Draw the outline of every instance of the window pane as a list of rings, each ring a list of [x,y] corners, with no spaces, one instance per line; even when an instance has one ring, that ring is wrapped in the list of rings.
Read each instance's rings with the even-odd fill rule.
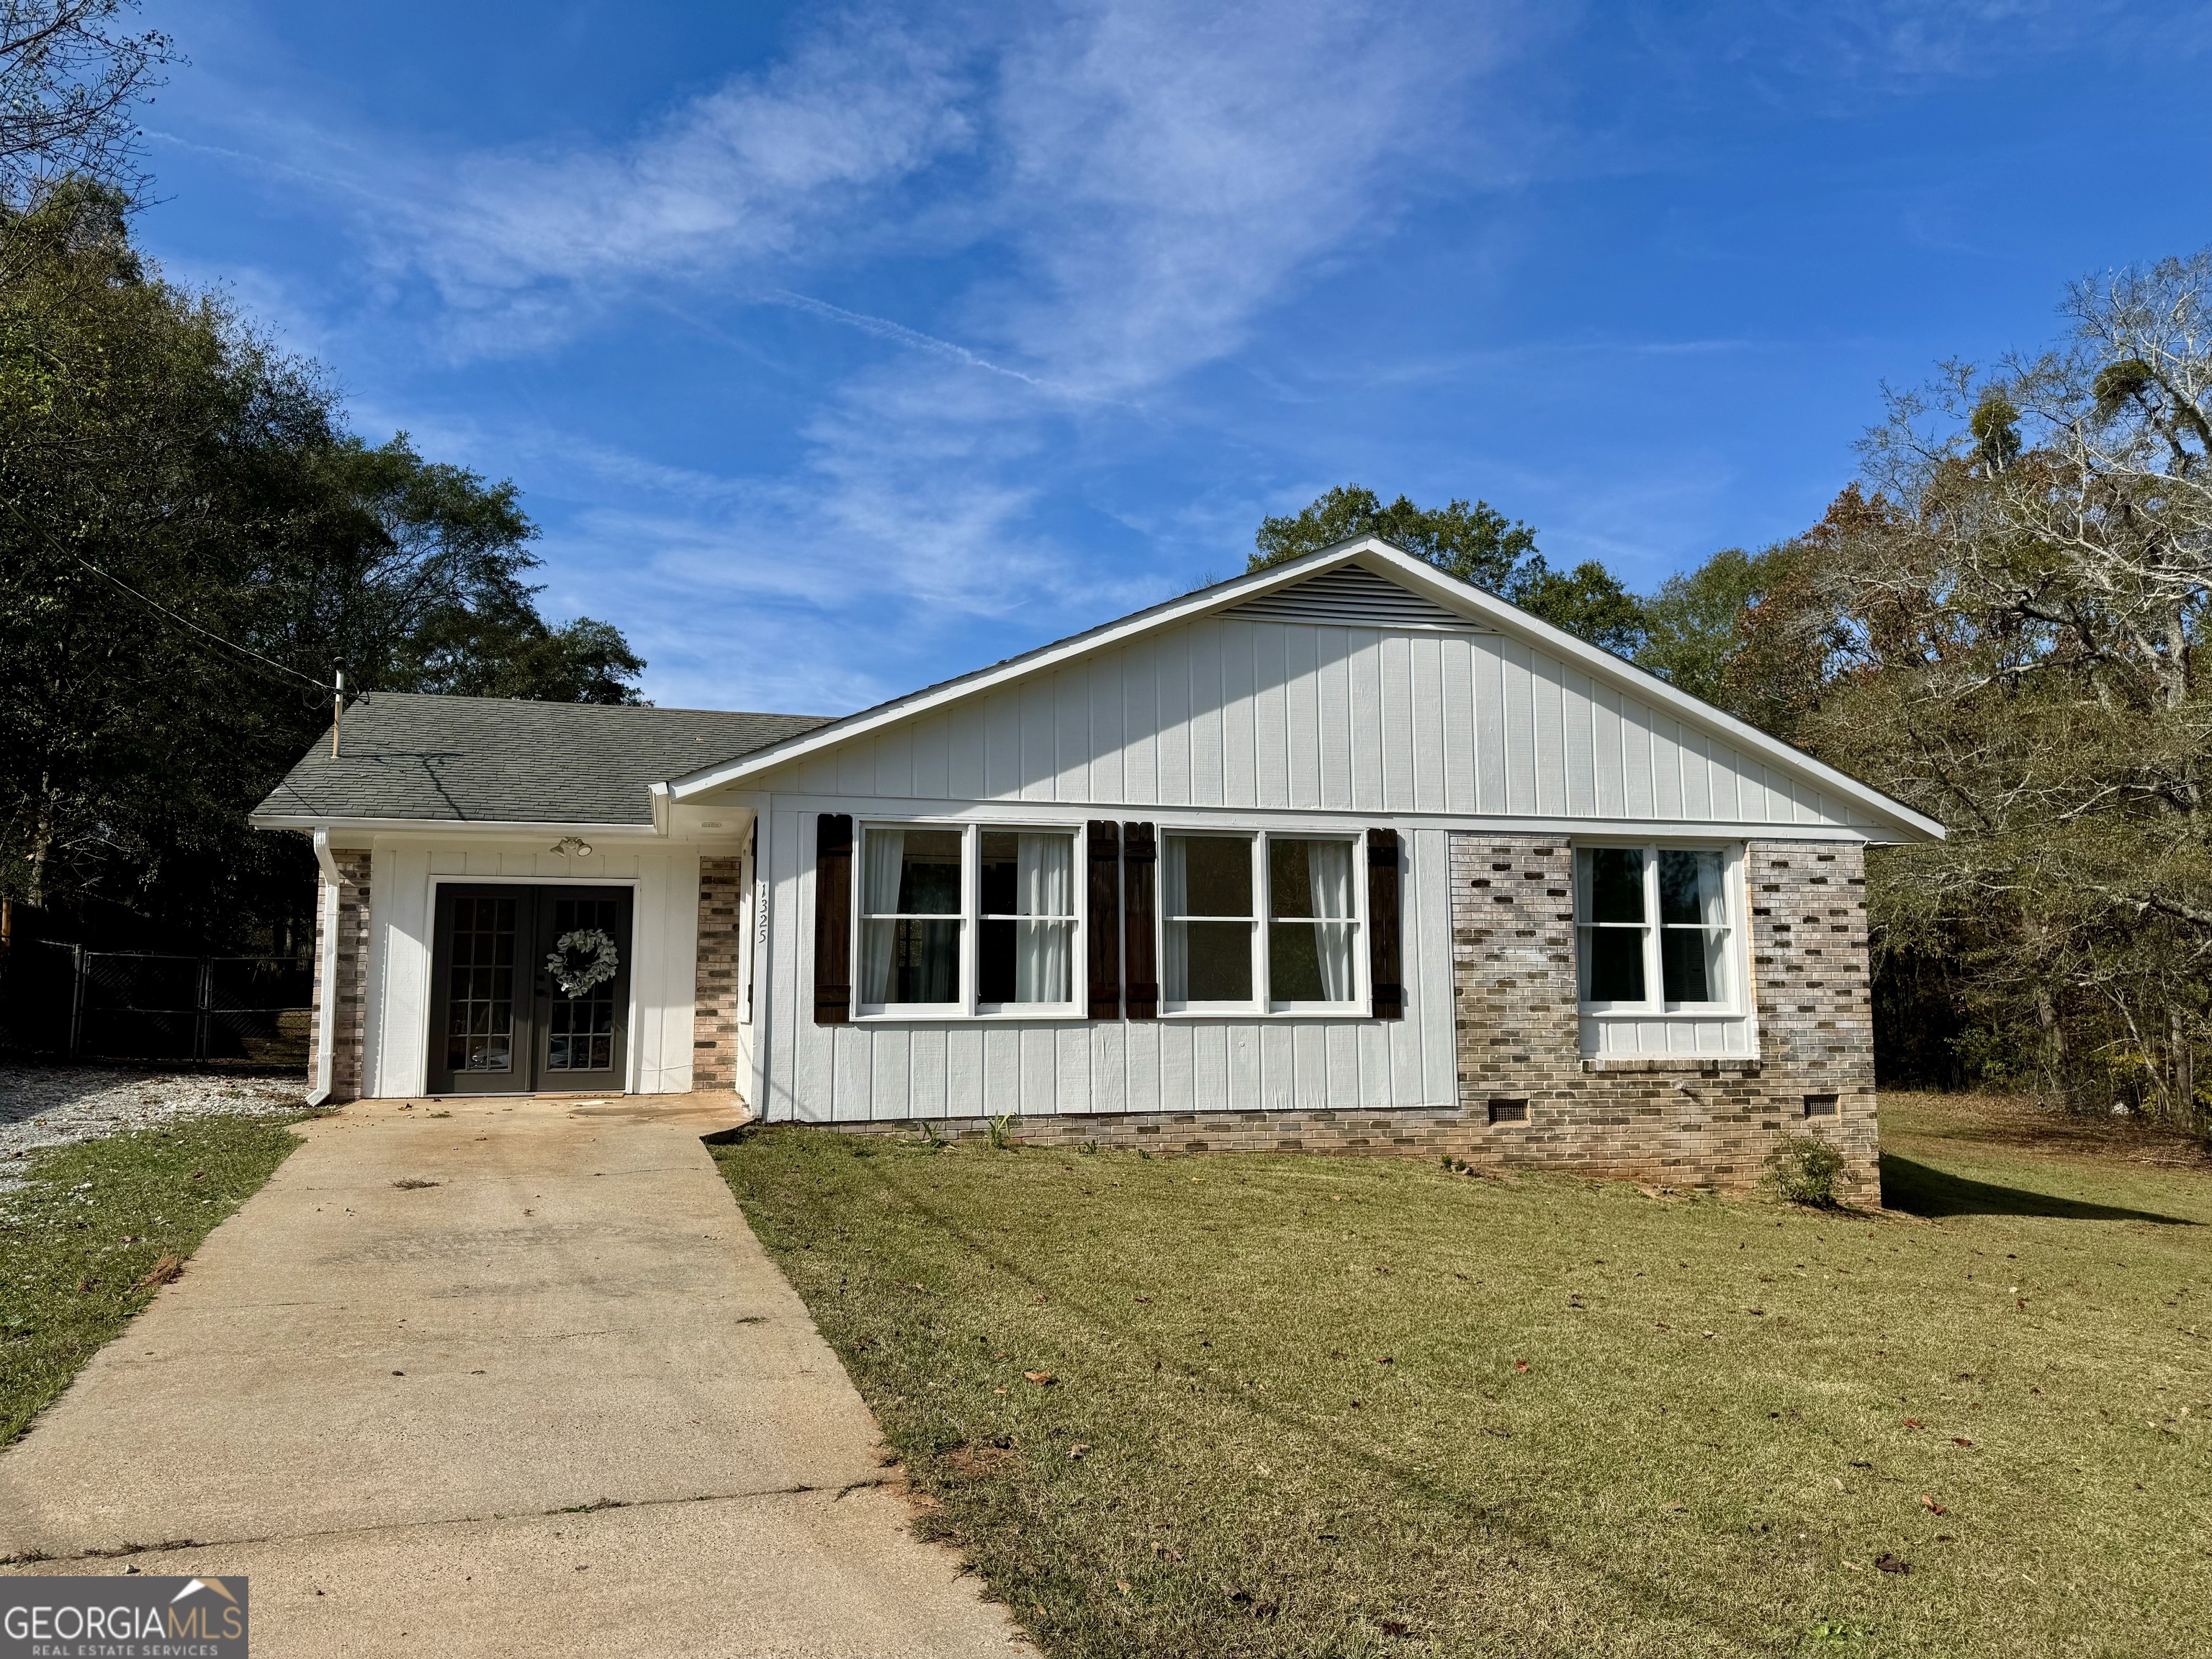
[[[1065,1005],[1073,1002],[1073,923],[1067,921],[986,920],[981,925],[977,993],[979,1002],[992,1005]]]
[[[869,828],[864,836],[863,909],[868,915],[907,914],[957,915],[961,908],[962,835],[957,830]]]
[[[1724,957],[1725,929],[1670,927],[1662,929],[1661,945],[1665,1000],[1670,1002],[1715,1002],[1725,1000]]]
[[[1253,915],[1251,844],[1248,838],[1219,836],[1168,836],[1165,908],[1169,915],[1249,917]]]
[[[1249,1002],[1252,998],[1252,930],[1249,923],[1232,921],[1170,922],[1166,927],[1165,992],[1171,1002]]]
[[[957,921],[870,921],[864,924],[862,940],[862,1001],[866,1004],[950,1004],[957,1002],[960,924]]]
[[[1640,1001],[1644,1000],[1644,929],[1633,927],[1586,927],[1580,930],[1588,964],[1587,1000],[1593,1001]]]
[[[1644,923],[1644,853],[1639,849],[1595,848],[1585,851],[1588,922]]]
[[[1659,854],[1661,921],[1665,923],[1722,926],[1727,921],[1722,877],[1722,854],[1717,850],[1663,849]]]
[[[1349,918],[1352,914],[1352,844],[1343,841],[1311,841],[1271,838],[1268,843],[1270,915],[1279,918]]]
[[[1274,1001],[1348,1002],[1352,995],[1352,927],[1346,923],[1276,922],[1270,923],[1270,995]]]

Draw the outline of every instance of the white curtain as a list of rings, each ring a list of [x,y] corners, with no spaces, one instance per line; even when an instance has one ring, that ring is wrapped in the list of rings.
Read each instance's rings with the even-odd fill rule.
[[[1162,994],[1169,1001],[1179,1003],[1188,1000],[1188,941],[1186,928],[1177,921],[1188,909],[1188,888],[1184,841],[1178,836],[1164,836],[1161,842],[1158,866],[1163,925]]]
[[[1066,835],[1020,833],[1017,840],[1017,915],[1053,920],[1018,922],[1016,950],[1016,1000],[1024,1003],[1065,1004],[1072,1000],[1071,927],[1060,919],[1073,916],[1073,837]]]
[[[896,911],[903,870],[904,834],[902,830],[869,829],[864,834],[863,916]],[[860,1001],[868,1005],[884,1005],[891,1000],[896,921],[862,921],[862,981]]]
[[[1306,843],[1311,912],[1318,921],[1348,921],[1352,916],[1352,844],[1346,842],[1316,841]],[[1352,929],[1347,926],[1316,926],[1315,929],[1324,999],[1333,1002],[1349,1001],[1352,994],[1351,947]]]

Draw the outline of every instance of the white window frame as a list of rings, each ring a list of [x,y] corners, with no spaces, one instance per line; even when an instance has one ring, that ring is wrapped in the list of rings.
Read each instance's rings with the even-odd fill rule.
[[[1593,1018],[1710,1019],[1743,1017],[1748,1011],[1749,961],[1747,945],[1744,843],[1669,838],[1664,841],[1576,840],[1571,878],[1575,925],[1575,958],[1579,1013]],[[1660,920],[1659,855],[1663,851],[1720,852],[1723,860],[1722,890],[1726,908],[1728,997],[1717,1001],[1669,1001],[1665,999],[1661,936],[1666,925]],[[1587,939],[1599,926],[1588,921],[1589,901],[1580,854],[1605,848],[1638,851],[1644,854],[1644,975],[1647,995],[1643,1000],[1580,1000],[1588,968]]]
[[[859,1024],[909,1024],[936,1021],[1019,1022],[1082,1020],[1088,1018],[1088,835],[1086,824],[1028,821],[951,823],[907,817],[857,818],[851,874],[851,933],[849,947],[854,984],[853,1021]],[[871,830],[956,833],[961,836],[961,908],[947,916],[959,923],[957,1000],[950,1003],[869,1005],[860,1000],[866,913],[866,836]],[[981,1004],[979,1000],[978,956],[981,935],[981,836],[985,833],[1048,833],[1070,836],[1073,847],[1071,878],[1074,912],[1071,934],[1071,1000],[1064,1004]]]
[[[1162,1018],[1365,1018],[1370,1013],[1368,952],[1364,947],[1369,923],[1364,830],[1334,825],[1257,830],[1249,827],[1179,823],[1158,827],[1159,858],[1164,863],[1166,840],[1172,836],[1246,839],[1250,845],[1254,915],[1250,917],[1169,917],[1164,878],[1160,880],[1155,919],[1155,957],[1162,975],[1159,1014]],[[1341,842],[1352,847],[1351,918],[1352,995],[1343,1002],[1274,1000],[1272,995],[1270,927],[1272,923],[1268,848],[1273,840]],[[1172,920],[1249,921],[1252,935],[1252,999],[1240,1001],[1169,1001],[1166,997],[1167,929]]]

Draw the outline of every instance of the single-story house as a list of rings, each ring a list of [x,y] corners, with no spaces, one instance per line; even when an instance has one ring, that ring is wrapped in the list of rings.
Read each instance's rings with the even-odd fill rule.
[[[1383,541],[1366,538],[1224,582],[844,719],[378,694],[362,699],[257,810],[256,824],[312,835],[322,872],[315,1085],[327,1099],[493,1093],[737,1091],[768,1121],[964,1133],[1010,1115],[1025,1139],[1157,1146],[1408,1152],[1689,1184],[1745,1185],[1779,1133],[1810,1128],[1841,1144],[1856,1190],[1871,1186],[1875,1138],[1863,849],[1941,836],[1936,821]]]

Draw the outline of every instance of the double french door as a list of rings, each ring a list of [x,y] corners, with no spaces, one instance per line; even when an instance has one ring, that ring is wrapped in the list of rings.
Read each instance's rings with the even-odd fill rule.
[[[428,1088],[433,1094],[622,1091],[625,1078],[633,894],[628,888],[503,884],[440,884],[435,911]]]

